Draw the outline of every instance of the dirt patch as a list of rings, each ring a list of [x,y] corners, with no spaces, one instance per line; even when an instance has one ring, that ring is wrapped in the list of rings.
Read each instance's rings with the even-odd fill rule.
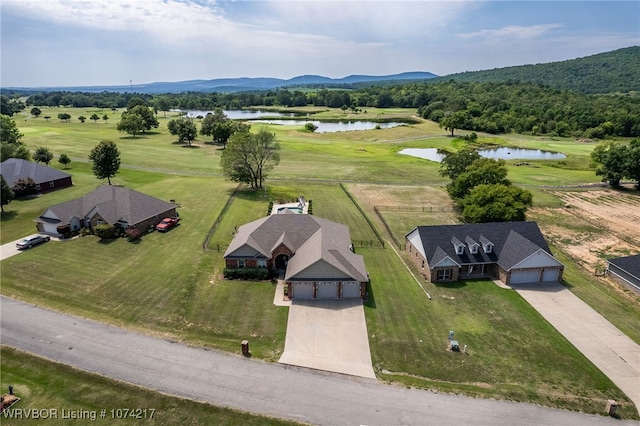
[[[626,192],[603,188],[580,191],[557,191],[551,192],[562,200],[566,207],[553,209],[533,209],[532,213],[540,217],[541,226],[546,236],[583,266],[590,271],[602,270],[606,265],[606,259],[640,253],[640,193],[633,191]]]
[[[453,207],[451,200],[444,188],[428,186],[392,185],[356,184],[349,184],[348,186],[351,193],[368,209],[372,210],[374,206],[423,206],[446,207]]]

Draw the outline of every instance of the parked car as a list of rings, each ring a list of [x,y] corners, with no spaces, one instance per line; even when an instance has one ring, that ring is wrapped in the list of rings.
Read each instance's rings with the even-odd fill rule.
[[[165,218],[156,226],[156,230],[162,232],[166,232],[179,224],[179,217],[167,217],[169,218]]]
[[[50,237],[37,234],[34,234],[23,239],[19,241],[16,245],[17,249],[23,249],[30,248],[36,245],[41,243],[50,241]]]

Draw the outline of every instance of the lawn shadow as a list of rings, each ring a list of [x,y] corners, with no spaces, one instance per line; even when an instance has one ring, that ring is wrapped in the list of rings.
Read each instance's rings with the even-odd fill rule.
[[[16,216],[17,218],[17,212],[13,211],[2,211],[0,215],[0,220],[1,222],[13,220]]]
[[[463,280],[459,281],[451,282],[434,282],[433,285],[438,288],[445,289],[459,289],[463,288],[467,286],[467,282]]]
[[[371,281],[369,281],[366,285],[366,297],[364,302],[364,306],[370,308],[376,309],[376,305],[375,296],[372,288]]]
[[[117,238],[114,238],[110,239],[100,239],[98,240],[98,244],[107,245],[113,243],[119,239]]]

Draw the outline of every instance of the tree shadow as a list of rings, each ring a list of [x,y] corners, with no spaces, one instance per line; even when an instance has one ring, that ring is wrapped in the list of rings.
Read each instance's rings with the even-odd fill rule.
[[[13,220],[16,216],[17,218],[17,212],[13,211],[2,211],[0,214],[0,221],[3,222]]]

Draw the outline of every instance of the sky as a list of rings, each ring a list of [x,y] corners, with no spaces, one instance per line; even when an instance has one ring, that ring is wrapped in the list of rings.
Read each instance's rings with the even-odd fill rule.
[[[204,0],[1,0],[0,5],[0,86],[5,87],[54,87],[137,84],[219,78],[262,77],[288,78],[308,74],[339,78],[354,74],[383,75],[414,71],[426,71],[441,75],[511,66],[567,60],[640,44],[640,1],[522,1],[320,0],[308,1],[290,0],[232,1]]]

